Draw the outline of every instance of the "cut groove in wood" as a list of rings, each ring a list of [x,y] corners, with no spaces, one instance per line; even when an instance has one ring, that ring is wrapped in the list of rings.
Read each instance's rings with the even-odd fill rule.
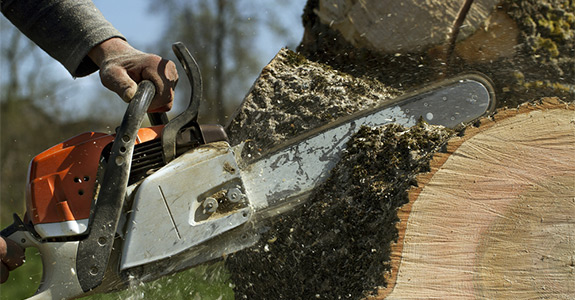
[[[517,109],[500,110],[492,119],[484,119],[479,128],[468,128],[465,136],[451,139],[446,153],[437,153],[431,163],[432,171],[418,177],[418,187],[410,191],[410,201],[398,213],[400,218],[398,242],[392,246],[392,269],[387,290],[381,290],[377,298],[398,299],[465,299],[486,298],[519,299],[532,298],[573,299],[575,295],[575,107],[552,99],[546,99],[537,105],[527,104]]]

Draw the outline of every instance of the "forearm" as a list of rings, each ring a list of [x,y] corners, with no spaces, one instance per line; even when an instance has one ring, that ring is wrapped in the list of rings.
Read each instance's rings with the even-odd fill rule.
[[[74,76],[80,77],[90,74],[98,69],[97,65],[87,56],[91,49],[105,41],[115,37],[123,38],[121,34],[106,20],[90,0],[1,0],[1,8],[4,15],[27,36],[50,55],[64,65],[69,72]]]

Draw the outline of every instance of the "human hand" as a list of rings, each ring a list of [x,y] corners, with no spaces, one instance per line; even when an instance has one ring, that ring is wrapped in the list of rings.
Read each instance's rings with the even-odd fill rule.
[[[9,239],[0,238],[0,283],[4,283],[8,278],[10,270],[11,271],[22,265],[24,262],[25,256],[24,249],[15,242]]]
[[[137,83],[143,80],[149,80],[153,82],[156,87],[156,93],[147,112],[163,112],[171,109],[174,96],[174,89],[178,80],[178,76],[175,64],[171,61],[164,59],[157,55],[145,53],[135,49],[122,39],[118,38],[112,38],[98,45],[91,50],[88,55],[100,68],[100,78],[103,85],[112,91],[116,92],[124,101],[129,102],[135,94],[137,87]]]

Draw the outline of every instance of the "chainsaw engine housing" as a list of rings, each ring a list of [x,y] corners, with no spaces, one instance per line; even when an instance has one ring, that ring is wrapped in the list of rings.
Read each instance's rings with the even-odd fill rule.
[[[110,146],[114,139],[114,135],[94,132],[86,132],[52,147],[38,155],[32,160],[29,166],[26,194],[26,201],[28,216],[38,234],[43,238],[69,237],[83,234],[87,230],[91,207],[98,194],[99,186],[98,178],[109,153]],[[139,130],[133,157],[133,171],[130,176],[132,180],[140,177],[142,173],[162,166],[161,147],[154,151],[153,147],[154,141],[158,142],[163,126],[156,126]]]

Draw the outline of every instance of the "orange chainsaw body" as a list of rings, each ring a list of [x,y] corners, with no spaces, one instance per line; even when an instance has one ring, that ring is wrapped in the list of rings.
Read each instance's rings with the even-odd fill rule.
[[[77,222],[83,222],[86,228],[90,213],[90,208],[97,191],[97,180],[99,165],[103,150],[113,141],[115,135],[93,132],[86,132],[65,141],[52,147],[38,155],[31,161],[28,173],[28,182],[26,192],[26,202],[28,215],[38,232],[43,238],[50,237],[80,234],[84,230],[68,230],[67,228],[77,226]],[[160,137],[163,125],[146,128],[142,128],[138,132],[137,144],[152,140]]]

